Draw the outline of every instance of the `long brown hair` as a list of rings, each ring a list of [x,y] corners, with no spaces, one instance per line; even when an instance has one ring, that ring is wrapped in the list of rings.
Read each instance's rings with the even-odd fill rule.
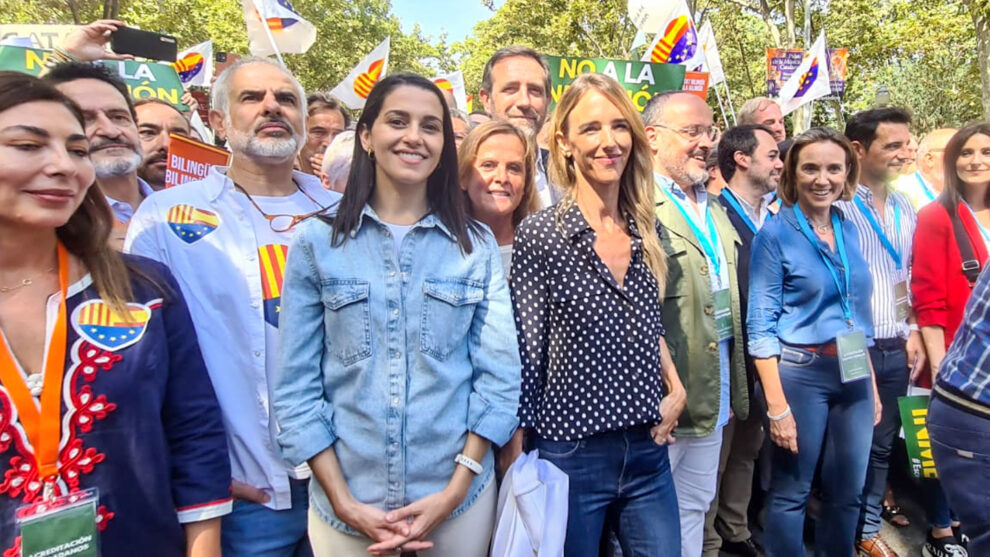
[[[938,202],[942,204],[951,216],[955,216],[958,203],[964,200],[965,185],[958,175],[956,164],[967,141],[975,135],[980,134],[990,137],[990,123],[982,122],[965,126],[953,135],[946,145],[943,158],[944,178],[945,186],[938,198]],[[985,202],[990,205],[990,189],[987,190]]]
[[[459,182],[463,187],[471,181],[478,152],[482,144],[494,135],[509,135],[518,139],[524,148],[524,180],[522,196],[518,205],[512,215],[512,225],[517,226],[527,216],[539,210],[539,199],[536,192],[535,179],[535,149],[533,143],[525,133],[517,127],[508,122],[499,120],[493,120],[479,125],[470,132],[462,143],[458,153],[458,170]],[[474,214],[474,209],[466,190],[464,190],[464,202],[468,212],[477,218]]]
[[[623,88],[613,79],[600,73],[587,73],[577,78],[565,92],[558,104],[553,117],[550,133],[550,160],[549,177],[551,182],[564,191],[564,198],[556,205],[557,219],[561,218],[575,202],[576,170],[573,160],[567,157],[556,138],[558,133],[567,136],[567,119],[582,97],[591,90],[599,92],[615,105],[624,116],[630,128],[633,140],[631,155],[621,177],[618,204],[621,212],[632,217],[641,236],[644,259],[648,268],[657,281],[661,295],[665,292],[667,263],[655,229],[655,187],[650,149],[641,118]]]
[[[106,198],[95,184],[89,187],[80,205],[65,224],[56,228],[56,235],[70,253],[79,259],[90,274],[100,296],[119,315],[127,315],[126,303],[133,298],[129,272],[120,255],[108,245],[108,240],[113,228],[114,218]],[[16,72],[2,71],[0,75],[0,112],[5,112],[20,105],[35,102],[51,102],[62,105],[75,117],[81,128],[85,129],[83,114],[77,105],[51,85],[29,75]]]

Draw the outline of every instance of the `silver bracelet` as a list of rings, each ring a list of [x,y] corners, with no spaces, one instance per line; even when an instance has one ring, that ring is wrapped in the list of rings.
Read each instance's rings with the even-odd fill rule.
[[[467,468],[476,475],[482,474],[483,470],[483,466],[478,462],[468,457],[463,454],[459,454],[454,459],[455,463],[459,464]]]
[[[767,411],[767,416],[769,420],[774,421],[780,421],[786,418],[791,415],[791,407],[788,405],[784,412],[776,416],[772,415]]]

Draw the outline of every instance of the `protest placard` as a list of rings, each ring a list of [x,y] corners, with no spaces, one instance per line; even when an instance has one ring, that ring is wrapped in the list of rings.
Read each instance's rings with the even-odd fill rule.
[[[785,49],[769,48],[767,52],[767,96],[778,97],[783,85],[791,76],[803,60],[805,50],[799,49]],[[833,100],[841,98],[845,90],[848,53],[848,48],[830,49],[828,50],[829,60],[829,77],[831,94],[824,99]]]
[[[63,40],[78,27],[74,25],[16,24],[1,24],[0,29],[0,42],[15,39],[29,39],[32,47],[40,49],[52,49],[61,44]]]
[[[709,79],[710,73],[702,72],[686,71],[682,90],[693,93],[697,95],[704,100],[706,100],[709,86]]]
[[[184,89],[176,71],[170,64],[129,60],[124,61],[102,60],[101,63],[107,66],[120,75],[134,100],[151,98],[163,100],[182,109],[186,108],[181,99]],[[0,46],[0,69],[18,71],[36,76],[40,74],[51,51],[47,50],[12,46]]]
[[[649,99],[660,92],[683,89],[685,75],[685,66],[676,64],[659,64],[637,61],[572,57],[546,56],[549,64],[551,77],[551,93],[552,107],[556,104],[570,84],[581,74],[595,72],[602,73],[616,79],[626,90],[637,110],[642,111]]]
[[[897,398],[903,429],[909,464],[909,469],[915,478],[938,478],[936,470],[926,423],[929,400],[929,396],[907,396]]]
[[[202,179],[208,174],[211,166],[215,165],[226,166],[229,161],[230,153],[223,149],[180,135],[170,134],[165,183],[166,188],[187,182]]]

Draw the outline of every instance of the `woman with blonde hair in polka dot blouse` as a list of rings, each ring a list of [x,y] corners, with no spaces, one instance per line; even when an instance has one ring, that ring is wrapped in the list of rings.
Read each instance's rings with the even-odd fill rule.
[[[596,556],[604,527],[616,532],[624,555],[680,556],[678,509],[666,447],[686,397],[666,348],[660,316],[660,294],[664,289],[666,264],[657,236],[650,151],[641,120],[621,85],[602,74],[586,74],[577,79],[561,98],[551,126],[551,179],[565,194],[561,202],[524,220],[516,231],[510,280],[523,366],[519,429],[506,451],[508,457],[521,451],[524,441],[568,475],[570,488],[565,556]]]

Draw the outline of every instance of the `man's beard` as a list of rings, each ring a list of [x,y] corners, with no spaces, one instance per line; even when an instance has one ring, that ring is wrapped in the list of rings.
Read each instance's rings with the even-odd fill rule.
[[[119,177],[134,173],[142,163],[143,158],[140,152],[132,151],[126,155],[105,158],[93,157],[93,164],[96,176],[99,179]]]
[[[279,160],[287,160],[295,157],[298,152],[303,140],[302,134],[292,133],[291,137],[285,138],[260,138],[253,134],[234,129],[228,117],[225,123],[230,148],[232,152],[241,152],[253,159],[260,158]],[[291,131],[291,127],[283,120],[270,120],[269,122],[275,121],[285,124]]]
[[[688,166],[691,157],[689,156],[681,161],[662,160],[664,169],[669,177],[676,183],[681,184],[689,184],[694,185],[707,183],[709,179],[709,173],[705,170],[698,169]]]

